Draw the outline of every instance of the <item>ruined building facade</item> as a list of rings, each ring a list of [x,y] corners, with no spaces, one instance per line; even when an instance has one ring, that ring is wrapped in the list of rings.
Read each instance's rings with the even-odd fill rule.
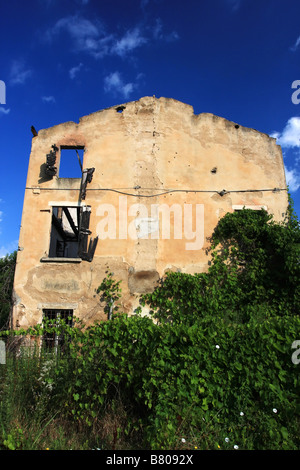
[[[288,204],[282,153],[274,138],[208,113],[195,114],[192,107],[172,99],[145,97],[137,101],[103,110],[81,118],[79,123],[68,122],[34,133],[27,177],[14,285],[14,308],[12,318],[13,327],[26,327],[41,322],[45,316],[72,315],[82,319],[88,324],[106,318],[95,291],[109,271],[113,272],[116,280],[122,280],[122,310],[131,313],[138,304],[137,296],[154,288],[158,279],[168,270],[192,273],[206,271],[208,264],[208,240],[219,220],[225,213],[247,207],[254,209],[266,208],[279,222],[284,216]],[[62,171],[64,160],[70,159],[65,175]]]

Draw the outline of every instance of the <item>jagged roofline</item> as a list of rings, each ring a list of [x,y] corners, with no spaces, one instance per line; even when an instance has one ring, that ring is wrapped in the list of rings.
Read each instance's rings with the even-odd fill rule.
[[[96,111],[86,115],[80,117],[78,122],[74,121],[67,121],[56,124],[47,128],[41,129],[39,130],[49,130],[56,127],[63,125],[68,125],[68,124],[77,126],[84,122],[84,121],[92,116],[103,112],[112,110],[116,111],[121,110],[126,110],[127,107],[140,103],[147,100],[160,101],[171,104],[173,102],[179,104],[187,110],[190,115],[197,119],[201,119],[202,115],[204,118],[205,116],[210,117],[212,121],[214,120],[223,121],[225,125],[232,126],[243,129],[245,131],[257,132],[259,135],[264,136],[273,141],[276,141],[276,138],[272,137],[268,134],[253,128],[244,126],[220,116],[207,112],[203,112],[196,114],[192,105],[183,102],[179,100],[173,98],[149,96],[144,96],[137,100],[127,102],[118,104],[105,108]]]
[[[208,115],[212,117],[212,118],[224,120],[232,124],[238,125],[241,127],[245,127],[238,124],[223,117],[207,112],[202,112],[198,114],[195,113],[193,106],[189,104],[173,98],[164,97],[148,96],[144,96],[137,100],[121,103],[105,108],[101,109],[79,118],[79,122],[83,120],[89,116],[100,113],[104,111],[124,109],[129,106],[143,101],[144,100],[151,99],[154,101],[158,101],[173,102],[178,103],[183,106],[190,110],[190,114],[194,115],[195,117]],[[251,129],[254,130],[256,129]]]
[[[271,137],[267,134],[250,127],[244,126],[221,116],[208,112],[203,112],[196,114],[192,105],[181,101],[174,98],[162,97],[157,98],[156,96],[144,96],[137,100],[127,102],[114,105],[107,108],[102,109],[89,114],[90,115],[82,116],[79,120],[79,122],[89,116],[106,111],[111,110],[126,109],[126,107],[131,105],[142,101],[147,99],[151,99],[154,101],[158,101],[173,102],[178,103],[183,106],[190,110],[190,114],[196,117],[207,116],[211,117],[213,119],[222,120],[228,124],[233,125],[237,128],[241,127],[245,130],[249,130],[257,132],[262,135],[264,135],[273,140],[277,138]]]

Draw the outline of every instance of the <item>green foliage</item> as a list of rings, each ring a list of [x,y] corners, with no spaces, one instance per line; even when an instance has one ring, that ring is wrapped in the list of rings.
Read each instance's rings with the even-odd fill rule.
[[[239,448],[252,449],[295,449],[299,447],[299,366],[293,363],[291,346],[295,338],[300,337],[300,317],[273,317],[258,324],[255,320],[245,324],[229,324],[219,319],[204,317],[191,325],[166,323],[158,326],[148,317],[119,315],[111,321],[99,323],[74,335],[66,361],[61,357],[54,365],[55,377],[53,382],[48,379],[54,376],[49,372],[42,375],[43,393],[47,393],[48,403],[65,404],[60,412],[92,426],[95,421],[103,419],[108,409],[113,410],[121,401],[124,413],[123,428],[118,427],[113,431],[131,436],[142,430],[143,441],[139,443],[143,448],[162,449],[173,449],[180,445],[181,436],[192,437],[198,448],[208,449],[220,446],[227,435]]]
[[[199,318],[207,315],[216,316],[232,321],[245,323],[255,316],[259,319],[275,315],[298,315],[300,300],[299,280],[300,274],[300,229],[295,215],[283,223],[276,223],[266,211],[254,211],[246,209],[232,213],[229,213],[222,217],[212,236],[211,251],[211,265],[207,273],[195,274],[167,273],[153,293],[145,295],[141,301],[143,305],[148,304],[154,317],[161,322],[167,321],[178,322],[187,321],[190,325]]]
[[[97,294],[101,293],[100,300],[106,303],[104,310],[107,314],[110,320],[114,312],[116,314],[120,307],[115,303],[121,298],[121,290],[120,285],[121,281],[115,281],[113,278],[113,273],[108,273],[108,277],[104,278],[97,290]]]
[[[11,254],[4,257],[5,258],[0,258],[0,329],[8,326],[8,320],[12,304],[12,295],[14,276],[16,261],[16,257],[17,253],[16,251]]]
[[[4,440],[3,441],[3,446],[9,450],[18,450],[22,448],[23,432],[21,428],[18,428],[13,430],[11,434],[8,434]]]
[[[42,352],[37,363],[33,362],[18,375],[23,378],[15,388],[15,376],[7,376],[3,382],[8,386],[1,389],[7,401],[9,389],[16,392],[30,403],[39,422],[49,423],[55,411],[68,422],[95,429],[101,438],[101,448],[115,449],[122,444],[133,448],[168,449],[233,449],[235,445],[240,449],[300,449],[300,386],[299,365],[292,360],[292,344],[300,338],[299,295],[299,223],[289,208],[287,220],[279,225],[264,211],[256,212],[245,210],[224,216],[214,231],[211,248],[211,265],[207,273],[195,274],[168,273],[153,292],[144,296],[141,302],[149,307],[151,316],[116,314],[121,293],[120,281],[115,281],[111,273],[103,280],[97,291],[105,303],[111,321],[98,322],[88,327],[77,322],[72,328],[62,322],[54,327],[50,324],[8,333],[8,343],[12,335],[36,338],[53,329],[65,338],[64,349],[50,358],[47,352]],[[5,448],[19,448],[24,445],[24,437],[6,427],[2,433]],[[0,410],[0,421],[4,415],[9,422],[10,407],[4,406]],[[40,440],[42,429],[34,441]]]
[[[299,262],[300,256],[300,237],[299,224],[290,219],[283,223],[276,223],[266,211],[253,211],[245,209],[231,214],[226,214],[220,221],[214,232],[212,245],[214,260],[210,273],[214,280],[218,280],[220,266],[226,265],[227,272],[234,272],[240,289],[238,305],[243,308],[249,304],[256,305],[263,303],[271,307],[272,311],[278,314],[299,314],[299,284],[300,266]]]

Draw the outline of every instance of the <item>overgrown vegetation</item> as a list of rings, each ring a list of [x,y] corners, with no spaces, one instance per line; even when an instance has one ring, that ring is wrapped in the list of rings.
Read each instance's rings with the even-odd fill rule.
[[[86,327],[79,322],[71,327],[61,321],[59,326],[39,325],[26,331],[6,332],[7,348],[23,337],[31,338],[31,344],[36,344],[43,333],[54,328],[68,340],[57,354],[25,348],[9,354],[6,366],[0,366],[0,440],[2,448],[18,449],[23,448],[178,449],[300,449],[300,433],[300,351],[293,349],[293,343],[300,338],[299,295],[299,223],[290,206],[287,221],[277,224],[266,212],[245,210],[223,216],[212,237],[211,252],[211,265],[207,273],[197,274],[167,273],[154,292],[141,298],[141,305],[150,309],[151,317],[141,315],[141,309],[130,317],[118,311],[116,303],[120,296],[120,284],[110,273],[100,285],[98,290],[112,320]]]
[[[6,328],[8,327],[8,323],[11,306],[11,301],[13,286],[14,275],[16,262],[16,256],[17,252],[16,251],[0,259],[0,330],[5,327]]]

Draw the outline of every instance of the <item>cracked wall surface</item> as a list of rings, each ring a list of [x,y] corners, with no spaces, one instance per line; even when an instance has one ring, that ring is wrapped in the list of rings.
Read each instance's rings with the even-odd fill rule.
[[[106,318],[95,291],[109,271],[114,273],[115,278],[122,281],[122,309],[131,313],[138,304],[137,294],[152,290],[161,276],[169,269],[191,273],[207,270],[209,238],[220,217],[244,205],[253,208],[265,207],[278,220],[282,220],[287,208],[287,195],[282,153],[274,138],[209,113],[194,114],[192,106],[167,98],[144,97],[137,101],[123,104],[82,117],[78,123],[67,122],[39,131],[37,136],[33,137],[25,193],[14,287],[15,304],[13,314],[13,325],[27,326],[41,321],[44,308],[71,308],[76,316],[88,322]],[[91,263],[82,259],[49,259],[49,246],[52,227],[53,207],[91,207],[88,238],[99,237]],[[81,178],[59,178],[60,148],[84,148],[83,168],[95,168],[92,179],[87,185],[85,200],[80,199]],[[46,158],[54,144],[58,149],[56,159],[57,172],[53,177],[45,172]],[[170,236],[163,237],[161,233],[169,228]]]

